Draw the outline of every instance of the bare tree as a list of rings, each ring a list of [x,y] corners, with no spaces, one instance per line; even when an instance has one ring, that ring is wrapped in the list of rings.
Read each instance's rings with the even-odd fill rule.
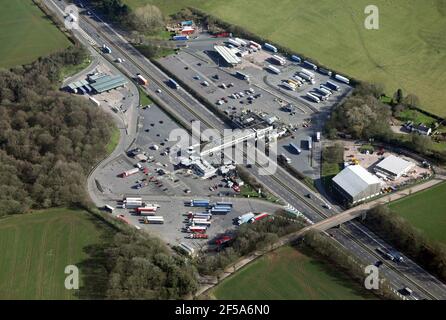
[[[164,26],[164,19],[162,14],[159,8],[153,5],[147,4],[146,6],[137,8],[134,12],[132,22],[136,30],[147,33],[153,33],[157,31]]]

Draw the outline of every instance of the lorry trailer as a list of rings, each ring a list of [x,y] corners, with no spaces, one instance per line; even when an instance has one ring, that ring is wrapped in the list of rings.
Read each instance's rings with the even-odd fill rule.
[[[261,49],[261,45],[259,43],[252,41],[248,42],[251,44],[249,45],[256,47],[257,49]]]
[[[240,44],[237,40],[233,39],[232,40],[231,38],[226,41],[231,44],[236,47],[237,47],[241,46],[241,42]]]
[[[252,219],[255,215],[255,214],[251,212],[252,213],[247,213],[238,217],[237,220],[237,224],[240,225],[241,225],[250,221],[250,219]]]
[[[297,147],[294,143],[290,143],[289,146],[289,147],[291,150],[292,151],[295,153],[299,154],[301,153],[301,149]]]
[[[332,91],[335,89],[330,88],[327,86],[323,84],[321,84],[320,87],[322,89],[324,89],[330,92],[330,93],[334,93]]]
[[[189,36],[187,35],[176,35],[171,38],[175,41],[185,41],[189,39]]]
[[[264,46],[264,48],[275,53],[279,52],[278,51],[278,49],[274,46],[268,43],[265,43]]]
[[[285,58],[282,57],[277,55],[273,55],[272,58],[272,59],[280,65],[282,65],[282,66],[286,64],[286,62]]]
[[[297,86],[295,84],[288,82],[282,82],[281,85],[282,85],[288,89],[292,91],[295,91]]]
[[[305,65],[309,67],[314,70],[317,70],[317,66],[313,63],[312,63],[307,60],[304,61],[304,65]]]
[[[315,95],[309,92],[307,93],[307,97],[311,99],[313,101],[317,103],[319,103],[321,100]]]
[[[231,202],[216,202],[216,205],[219,206],[227,206],[232,208],[233,207],[233,203]]]
[[[301,63],[301,59],[300,57],[296,55],[292,55],[291,57],[291,61],[292,60],[298,63]]]
[[[128,170],[122,173],[122,177],[126,177],[130,176],[139,172],[139,168],[135,168]]]
[[[176,81],[171,78],[168,80],[168,83],[175,89],[179,89],[179,87],[180,87]]]
[[[299,72],[305,74],[313,79],[314,79],[315,75],[314,73],[306,69],[301,69],[301,72]]]
[[[144,78],[141,74],[137,74],[137,79],[139,84],[142,85],[147,85],[148,83],[147,79]]]
[[[209,207],[209,200],[201,200],[193,199],[195,200],[191,200],[188,204],[192,207]]]
[[[279,69],[271,65],[268,65],[267,68],[267,70],[269,70],[274,73],[276,74],[280,74],[281,72]]]
[[[332,71],[322,68],[319,68],[318,71],[322,74],[327,75],[331,77],[332,75]]]
[[[145,216],[143,220],[145,224],[164,224],[164,220],[163,216]]]
[[[205,233],[207,229],[207,227],[205,226],[191,226],[187,227],[187,232],[192,233]]]
[[[240,45],[245,46],[247,45],[247,42],[242,39],[236,37],[236,38],[233,39],[238,42]]]
[[[336,74],[335,77],[335,79],[341,82],[348,84],[350,83],[350,80],[347,78],[338,74]]]
[[[249,78],[249,75],[247,75],[241,72],[237,71],[235,75],[237,76],[235,77],[241,78],[243,80],[249,80],[250,76]]]
[[[203,233],[191,233],[188,237],[188,238],[193,239],[208,239],[208,235]]]
[[[261,213],[257,215],[250,219],[249,223],[254,223],[268,217],[271,214],[267,213]]]
[[[336,84],[330,81],[327,81],[327,86],[331,89],[337,91],[341,90],[340,89],[340,87]]]

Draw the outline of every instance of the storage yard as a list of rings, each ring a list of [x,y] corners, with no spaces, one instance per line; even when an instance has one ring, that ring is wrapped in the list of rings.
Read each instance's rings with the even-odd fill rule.
[[[344,169],[337,175],[333,179],[335,189],[346,202],[354,204],[369,200],[379,195],[396,191],[407,186],[429,178],[433,173],[429,163],[422,161],[418,161],[405,155],[389,150],[382,148],[375,148],[370,145],[358,142],[343,141],[344,149]]]

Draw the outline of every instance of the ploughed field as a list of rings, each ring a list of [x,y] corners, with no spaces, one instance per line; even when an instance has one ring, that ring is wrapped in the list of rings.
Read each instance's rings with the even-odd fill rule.
[[[31,0],[0,0],[0,68],[6,68],[29,63],[42,56],[46,56],[57,51],[62,50],[70,45],[70,41],[66,37],[45,15]]]
[[[306,300],[316,300],[327,299],[340,300],[349,299],[353,300],[372,299],[376,298],[351,280],[339,274],[337,270],[328,265],[306,255],[289,246],[285,246],[264,256],[249,264],[222,282],[212,291],[212,295],[219,299],[252,299],[281,300],[287,299]]]
[[[243,0],[123,0],[133,8],[148,3],[153,3],[167,14],[174,13],[187,6],[196,7],[257,34],[316,60],[320,63],[358,79],[385,84],[387,94],[393,94],[397,88],[402,88],[405,93],[414,93],[421,99],[421,108],[442,116],[446,116],[444,85],[446,78],[446,38],[444,34],[446,27],[446,0],[377,0],[372,3],[367,0],[344,0],[340,1],[322,0],[317,1],[297,0]],[[367,30],[364,26],[366,15],[363,10],[371,3],[379,8],[379,30]]]
[[[97,219],[83,211],[60,208],[19,215],[9,216],[0,220],[0,299],[77,299],[76,290],[66,290],[64,283],[67,276],[64,272],[67,265],[78,265],[80,272],[80,288],[82,288],[82,269],[81,264],[88,256],[85,250],[87,246],[100,243],[102,234],[106,229],[98,223]]]

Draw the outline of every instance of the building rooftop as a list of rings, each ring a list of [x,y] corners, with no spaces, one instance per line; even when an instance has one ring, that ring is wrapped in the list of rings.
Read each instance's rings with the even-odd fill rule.
[[[382,184],[379,178],[369,172],[360,165],[350,165],[342,170],[342,171],[332,179],[338,185],[345,191],[353,197],[365,190],[368,186],[378,184]]]
[[[227,63],[232,65],[236,64],[241,63],[241,60],[232,49],[228,48],[224,46],[214,46],[214,49],[218,52],[216,53],[220,54]]]
[[[93,83],[89,84],[96,92],[100,93],[114,89],[124,85],[128,83],[127,79],[120,75],[116,75],[118,76],[110,76],[102,77],[98,79]]]
[[[377,168],[384,170],[391,173],[395,175],[399,175],[414,166],[414,163],[395,156],[394,155],[390,155],[376,165]]]

